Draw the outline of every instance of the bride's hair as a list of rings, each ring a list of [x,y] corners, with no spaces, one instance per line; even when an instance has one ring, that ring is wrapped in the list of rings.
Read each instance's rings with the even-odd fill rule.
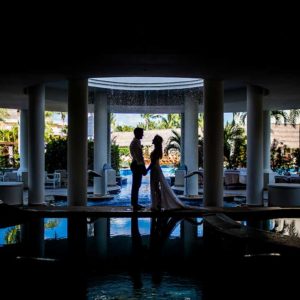
[[[163,138],[159,135],[155,135],[154,140],[153,138],[153,143],[155,147],[154,151],[156,151],[159,158],[162,158],[163,156],[162,146]]]

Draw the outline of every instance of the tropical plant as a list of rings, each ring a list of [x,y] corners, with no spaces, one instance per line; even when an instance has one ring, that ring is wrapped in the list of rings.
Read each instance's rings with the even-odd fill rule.
[[[6,244],[10,244],[19,243],[20,241],[20,225],[17,225],[13,227],[6,231],[4,239]]]
[[[271,167],[273,171],[283,170],[291,168],[293,164],[292,153],[291,149],[286,146],[283,142],[279,142],[278,140],[274,139],[271,145]]]
[[[300,116],[300,109],[293,109],[289,111],[289,123],[295,128]]]
[[[154,120],[158,118],[158,115],[146,113],[147,114],[143,114],[139,115],[144,119],[144,122],[142,123],[138,123],[138,127],[144,128],[146,130],[157,129],[157,124]]]
[[[164,148],[165,155],[167,155],[173,152],[178,152],[179,155],[181,152],[181,137],[180,133],[174,130],[172,130],[173,136],[170,136],[167,142],[165,149]],[[203,144],[203,137],[199,136],[198,137],[198,165],[199,167],[203,167],[203,149],[204,151]]]
[[[111,167],[116,170],[117,175],[119,175],[120,171],[120,156],[119,145],[116,144],[116,138],[114,137],[111,142]]]
[[[199,113],[198,116],[198,129],[202,130],[201,131],[202,136],[204,132],[204,115],[203,113]]]
[[[115,131],[116,127],[116,115],[113,113],[109,113],[109,119],[112,132],[113,131]]]
[[[300,148],[296,148],[293,153],[293,157],[295,158],[295,163],[299,168],[300,166]]]
[[[53,138],[52,136],[46,146],[45,159],[45,168],[47,172],[54,172],[54,170],[59,169],[67,169],[67,139],[63,137]]]
[[[270,117],[274,119],[275,119],[275,124],[278,125],[283,123],[285,126],[289,124],[295,127],[298,119],[299,119],[300,115],[300,110],[298,109],[293,109],[288,111],[284,110],[276,110],[270,111]],[[245,112],[239,112],[237,113],[233,113],[233,119],[236,123],[245,124],[246,116],[247,118],[247,113]]]
[[[237,125],[234,120],[231,122],[227,122],[224,129],[224,158],[227,165],[227,168],[231,169],[232,168],[236,168],[242,165],[244,166],[246,162],[246,140],[245,129],[238,124]]]
[[[180,133],[175,130],[172,130],[172,132],[173,136],[170,136],[167,142],[166,146],[164,150],[167,155],[170,151],[178,151],[180,154],[181,150],[181,137]]]
[[[134,128],[133,126],[125,125],[119,125],[115,127],[114,131],[119,132],[133,132]]]
[[[166,116],[164,115],[156,115],[152,118],[159,118],[160,120],[158,127],[162,129],[167,129],[180,128],[181,126],[181,118],[180,114],[167,114]]]
[[[0,121],[3,121],[10,116],[9,111],[8,113],[8,109],[2,108],[0,108]]]
[[[45,229],[52,229],[58,226],[59,224],[59,219],[50,219],[46,221],[44,227],[45,225]]]

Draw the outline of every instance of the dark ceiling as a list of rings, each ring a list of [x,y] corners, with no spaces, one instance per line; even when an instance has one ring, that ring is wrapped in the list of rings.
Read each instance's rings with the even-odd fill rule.
[[[268,97],[285,101],[300,99],[300,47],[297,39],[299,26],[297,21],[292,19],[282,22],[274,15],[266,17],[259,10],[249,18],[240,13],[237,19],[231,19],[232,14],[218,23],[213,19],[203,18],[203,11],[187,15],[183,19],[183,14],[171,17],[171,12],[167,15],[154,10],[152,15],[139,13],[135,18],[131,18],[133,14],[111,19],[102,11],[97,19],[93,18],[93,22],[80,22],[61,25],[61,14],[57,23],[56,16],[51,17],[51,24],[45,25],[46,21],[50,21],[48,16],[45,21],[43,15],[35,22],[25,22],[26,18],[22,18],[23,23],[16,27],[2,30],[0,65],[0,91],[10,91],[15,87],[19,89],[37,83],[78,78],[109,76],[167,76],[192,77],[224,80],[226,89],[231,89],[248,84],[255,84],[267,88],[270,92]],[[106,16],[105,20],[99,21],[102,14]]]

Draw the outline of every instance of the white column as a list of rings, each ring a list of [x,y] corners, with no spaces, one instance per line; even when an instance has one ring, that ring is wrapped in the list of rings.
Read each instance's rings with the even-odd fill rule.
[[[111,113],[108,112],[107,115],[107,162],[110,167],[111,165]]]
[[[73,79],[69,81],[68,94],[68,206],[82,206],[86,205],[87,199],[87,130],[88,108],[88,81],[85,79],[79,79],[77,80]]]
[[[263,139],[264,145],[263,150],[264,148],[264,158],[263,156],[264,170],[270,171],[270,135],[271,131],[270,120],[270,111],[263,111]]]
[[[184,135],[185,137],[184,130],[185,126],[183,125],[185,124],[184,113],[181,113],[181,130],[180,139],[181,151],[180,156],[181,154],[180,159],[180,166],[183,166],[184,164],[185,158],[184,160],[185,155],[184,142]]]
[[[96,93],[94,101],[94,170],[98,173],[102,175],[102,177],[94,177],[94,194],[103,195],[107,194],[107,188],[106,173],[103,169],[104,164],[107,164],[108,160],[107,154],[108,152],[107,138],[108,128],[107,97],[105,93]]]
[[[271,174],[273,173],[271,169],[270,168],[270,138],[271,132],[270,115],[270,111],[263,111],[263,158],[264,178],[264,189],[267,189],[268,187],[269,182],[272,176]]]
[[[223,171],[224,149],[224,89],[223,82],[218,80],[205,80],[204,83],[204,206],[210,206],[223,207]]]
[[[185,154],[184,156],[185,160],[185,164],[187,167],[188,173],[198,170],[198,109],[199,103],[198,99],[186,94],[185,97],[185,106],[184,129],[184,150]],[[192,195],[190,196],[198,195],[198,176],[190,176],[187,181],[186,191],[187,195]]]
[[[28,170],[28,120],[28,110],[24,109],[20,110],[20,115],[19,136],[19,147],[20,163],[20,167],[18,171],[20,173],[29,171]]]
[[[28,179],[28,184],[29,188],[28,193],[28,204],[40,204],[44,203],[44,192],[45,170],[45,156],[44,152],[45,148],[44,143],[44,124],[45,120],[44,116],[45,102],[45,89],[44,85],[39,85],[28,88],[29,98],[29,124],[28,139],[29,161],[28,170],[29,174]]]
[[[248,85],[247,88],[247,204],[250,205],[263,206],[263,107],[263,91],[261,87]]]

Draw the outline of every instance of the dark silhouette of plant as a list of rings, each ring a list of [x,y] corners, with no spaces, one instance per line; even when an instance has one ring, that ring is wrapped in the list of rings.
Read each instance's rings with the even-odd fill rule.
[[[279,169],[288,169],[292,167],[293,163],[292,154],[291,149],[286,146],[283,142],[279,142],[278,140],[274,139],[271,145],[271,169],[275,171]]]
[[[67,140],[68,139],[59,137],[57,138],[51,138],[49,142],[48,142],[46,146],[45,161],[45,169],[46,171],[51,173],[58,169],[67,169]]]
[[[295,159],[295,163],[299,168],[300,164],[300,148],[296,148],[293,153],[293,155]]]

